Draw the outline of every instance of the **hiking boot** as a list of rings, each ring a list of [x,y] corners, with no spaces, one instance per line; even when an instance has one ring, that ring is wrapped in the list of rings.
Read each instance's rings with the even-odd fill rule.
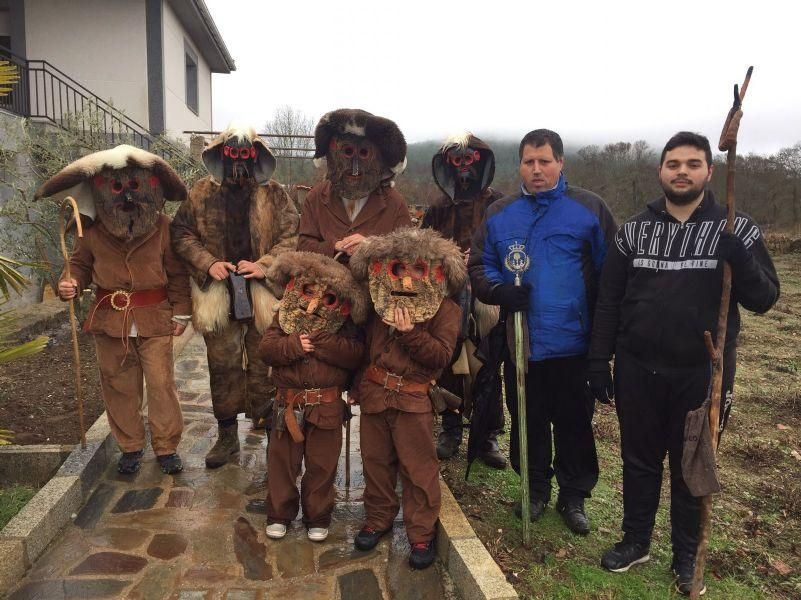
[[[650,559],[648,545],[635,542],[629,542],[624,539],[623,541],[616,543],[613,548],[604,553],[601,560],[601,566],[610,571],[618,573],[625,572],[633,565],[645,563]]]
[[[280,523],[273,523],[266,526],[265,533],[268,538],[275,539],[281,539],[286,536],[287,529],[287,525]]]
[[[409,564],[411,568],[418,570],[426,569],[432,565],[435,559],[434,539],[427,542],[416,543],[411,545],[411,550],[409,556]]]
[[[123,452],[118,462],[117,470],[121,474],[135,474],[140,468],[143,455],[143,450],[137,450],[139,451],[127,452]]]
[[[436,449],[437,456],[439,460],[443,460],[451,458],[457,453],[462,440],[460,435],[456,435],[455,432],[444,430],[439,433]]]
[[[389,532],[391,529],[383,530],[378,530],[371,527],[364,526],[354,538],[354,544],[357,549],[363,551],[367,551],[373,549],[379,542],[381,537]]]
[[[695,567],[695,557],[689,557],[687,558],[674,558],[671,569],[675,577],[675,588],[677,592],[683,595],[689,596],[692,589]],[[706,591],[705,583],[702,579],[699,595],[704,595]]]
[[[165,455],[157,456],[157,460],[163,473],[168,474],[173,474],[183,471],[182,459],[175,453]]]
[[[214,469],[218,468],[226,464],[231,456],[239,452],[240,448],[236,421],[233,425],[225,427],[218,424],[218,439],[214,445],[207,454],[205,458],[205,463],[207,468]]]
[[[529,520],[533,522],[538,520],[544,512],[547,502],[539,499],[529,501]],[[516,516],[522,520],[522,508],[519,502],[517,504],[514,511]]]
[[[590,525],[584,509],[584,498],[573,498],[564,500],[559,498],[555,507],[558,513],[561,515],[564,522],[571,531],[579,535],[587,535],[590,531]]]
[[[504,470],[507,464],[507,459],[500,451],[497,439],[497,434],[493,433],[488,438],[483,450],[479,453],[479,458],[488,466],[495,469]]]

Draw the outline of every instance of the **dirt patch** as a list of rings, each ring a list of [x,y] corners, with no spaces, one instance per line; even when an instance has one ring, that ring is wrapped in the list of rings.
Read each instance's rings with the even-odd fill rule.
[[[35,355],[0,366],[0,427],[14,431],[13,443],[22,445],[47,443],[62,444],[78,443],[80,439],[78,412],[75,399],[74,376],[74,364],[69,323],[50,324],[45,330],[37,329],[36,334],[47,335],[51,340],[43,351]],[[80,333],[79,339],[84,397],[84,420],[87,430],[104,410],[102,401],[93,340],[90,334]],[[21,335],[21,340],[29,339],[34,335],[30,330]]]

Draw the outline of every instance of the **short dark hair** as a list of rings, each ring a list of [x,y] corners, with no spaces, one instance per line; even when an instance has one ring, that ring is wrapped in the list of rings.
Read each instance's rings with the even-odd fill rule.
[[[551,148],[555,159],[562,159],[564,155],[564,151],[562,139],[556,132],[546,129],[536,129],[526,134],[520,142],[519,151],[519,160],[522,160],[524,146],[529,145],[535,147],[540,147],[548,144]]]
[[[670,151],[681,146],[690,146],[702,150],[705,154],[707,166],[712,166],[712,154],[709,140],[704,136],[697,133],[686,131],[680,131],[671,137],[666,144],[662,151],[660,159],[660,165],[664,163],[665,155]]]

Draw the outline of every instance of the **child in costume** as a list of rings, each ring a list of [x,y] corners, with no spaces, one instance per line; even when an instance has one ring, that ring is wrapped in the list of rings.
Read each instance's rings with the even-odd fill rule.
[[[466,283],[467,273],[464,259],[457,245],[434,231],[404,228],[380,237],[371,237],[362,242],[349,263],[357,280],[367,280],[375,311],[366,328],[367,360],[359,374],[357,396],[361,409],[360,440],[365,482],[366,523],[354,539],[357,549],[369,551],[390,528],[400,508],[395,488],[399,474],[402,482],[403,517],[411,549],[409,561],[412,568],[424,569],[434,562],[434,541],[440,506],[439,467],[433,436],[434,412],[429,395],[431,386],[451,360],[461,325],[461,309],[449,297],[459,292]]]
[[[356,324],[364,323],[368,306],[366,295],[346,267],[323,255],[306,252],[287,252],[276,258],[267,271],[267,280],[281,299],[278,312],[272,324],[264,333],[259,348],[262,358],[270,366],[277,391],[273,424],[270,434],[268,459],[267,536],[276,540],[285,536],[288,524],[297,516],[299,498],[296,481],[304,461],[305,467],[300,494],[304,522],[310,541],[322,541],[326,539],[335,501],[334,483],[342,442],[342,426],[347,412],[342,393],[363,358],[364,344]]]
[[[71,279],[62,278],[57,289],[62,300],[69,300],[90,284],[97,285],[96,300],[90,310],[84,329],[94,334],[103,398],[111,429],[122,452],[117,471],[124,474],[134,473],[139,469],[145,443],[145,428],[141,410],[143,379],[148,385],[148,416],[153,448],[163,472],[170,474],[182,471],[182,461],[176,452],[183,430],[183,420],[176,393],[173,367],[172,336],[182,334],[191,315],[191,305],[188,275],[181,260],[172,252],[168,217],[160,212],[166,199],[180,201],[186,197],[186,188],[177,173],[160,157],[132,146],[120,145],[115,148],[88,155],[70,164],[43,184],[35,197],[73,195],[82,214],[97,221],[85,229],[70,259]]]

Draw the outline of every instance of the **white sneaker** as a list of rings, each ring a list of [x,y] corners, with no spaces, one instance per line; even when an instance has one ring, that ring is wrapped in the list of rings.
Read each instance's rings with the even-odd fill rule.
[[[272,539],[280,539],[286,536],[287,529],[286,525],[279,523],[274,523],[267,526],[265,532],[267,536]]]
[[[310,528],[307,533],[308,539],[315,542],[321,542],[325,540],[328,536],[329,532],[327,528]]]

